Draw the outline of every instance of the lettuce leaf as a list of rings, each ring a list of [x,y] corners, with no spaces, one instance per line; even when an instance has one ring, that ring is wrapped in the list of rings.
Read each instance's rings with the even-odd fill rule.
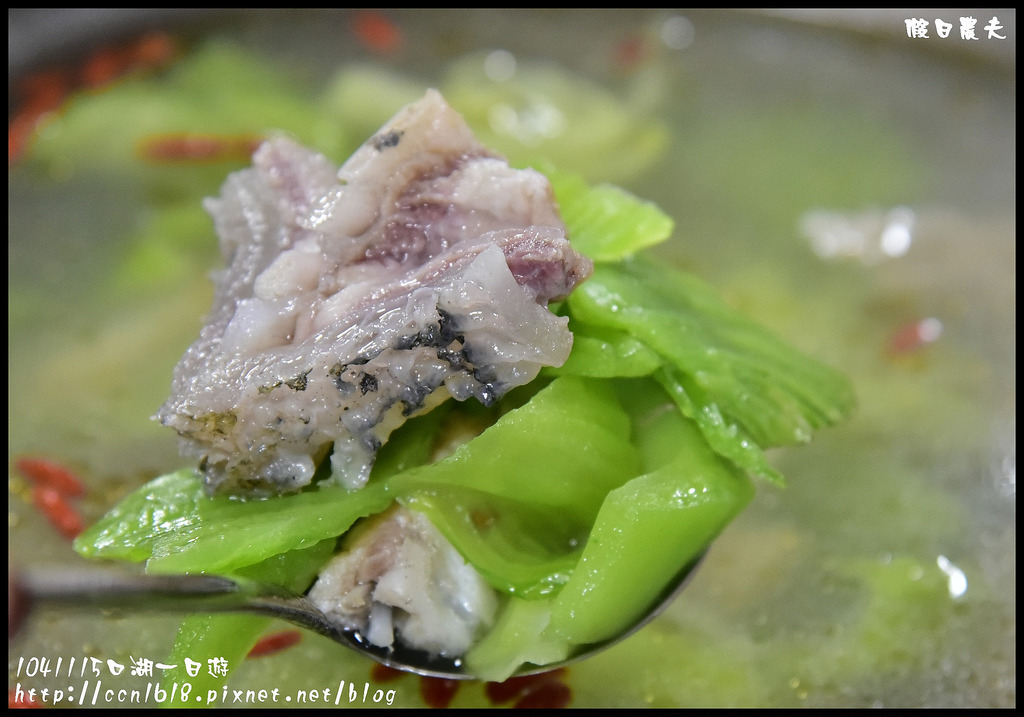
[[[490,680],[503,680],[524,663],[544,664],[567,658],[583,647],[612,640],[657,604],[664,590],[671,588],[681,569],[694,561],[753,497],[753,486],[743,472],[711,451],[697,427],[677,411],[665,410],[665,397],[653,380],[620,383],[620,391],[632,397],[638,443],[646,472],[608,492],[579,560],[568,581],[557,594],[537,600],[509,599],[495,626],[467,655],[467,664],[475,674]]]
[[[855,402],[850,384],[837,371],[805,355],[727,305],[709,286],[692,276],[637,255],[614,264],[597,265],[593,276],[569,297],[567,304],[573,330],[585,338],[596,327],[628,334],[659,356],[662,363],[654,373],[684,414],[698,423],[711,447],[743,469],[776,483],[783,480],[763,456],[763,448],[808,442],[814,430],[836,423],[847,415]],[[580,359],[566,368],[584,373],[591,369]]]
[[[399,501],[424,513],[491,585],[507,593],[530,597],[550,593],[567,579],[608,492],[638,474],[641,464],[637,448],[630,442],[631,423],[609,383],[565,376],[552,382],[522,407],[509,412],[477,438],[461,446],[451,457],[395,477],[392,482],[400,494]],[[570,440],[573,450],[565,450]]]
[[[599,378],[626,377],[636,377],[650,375],[662,366],[662,359],[656,352],[627,332],[606,327],[584,326],[574,320],[572,324],[574,334],[572,351],[566,362],[560,367],[544,368],[547,375],[561,375],[566,374]]]
[[[137,562],[148,560],[155,552],[160,541],[181,532],[191,530],[198,519],[198,503],[202,500],[201,481],[195,469],[184,469],[156,478],[127,496],[98,521],[81,533],[74,541],[74,548],[82,557]]]
[[[604,184],[591,187],[579,176],[546,168],[545,172],[551,182],[563,220],[570,229],[569,234],[571,242],[576,249],[596,262],[616,262],[666,240],[672,235],[674,221],[653,203],[643,200],[616,186]]]

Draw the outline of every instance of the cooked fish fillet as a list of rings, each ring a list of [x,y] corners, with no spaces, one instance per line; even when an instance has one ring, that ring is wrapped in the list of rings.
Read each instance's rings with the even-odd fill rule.
[[[456,657],[465,653],[482,631],[492,624],[498,605],[497,594],[422,514],[400,507],[374,518],[347,541],[346,549],[325,566],[308,596],[330,619],[346,629],[360,631],[369,643],[382,647],[392,646],[397,639],[410,646],[447,657]]]
[[[329,454],[335,478],[354,490],[366,482],[378,448],[402,421],[450,397],[491,403],[513,387],[530,382],[544,365],[561,365],[573,343],[566,319],[550,313],[546,304],[565,296],[593,270],[589,261],[570,247],[547,179],[536,171],[514,169],[479,144],[463,121],[434,90],[420,100],[401,111],[337,170],[326,158],[285,138],[270,139],[255,153],[252,167],[229,176],[219,198],[208,200],[226,265],[217,275],[214,305],[199,336],[175,369],[171,395],[156,417],[181,435],[183,452],[200,459],[209,493],[268,494],[297,490],[311,481],[317,464]]]

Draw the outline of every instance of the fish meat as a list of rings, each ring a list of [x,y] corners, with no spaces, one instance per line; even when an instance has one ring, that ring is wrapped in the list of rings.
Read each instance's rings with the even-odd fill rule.
[[[511,168],[504,159],[480,145],[464,121],[435,90],[428,90],[424,97],[399,112],[337,169],[327,158],[283,136],[268,140],[253,154],[253,166],[230,175],[219,196],[205,202],[218,234],[225,267],[217,273],[214,303],[199,336],[175,368],[170,395],[155,418],[180,433],[182,452],[199,460],[208,494],[266,496],[298,490],[311,482],[317,466],[329,456],[333,479],[353,490],[365,485],[377,451],[397,425],[449,398],[493,403],[510,389],[533,380],[543,366],[561,366],[573,345],[566,318],[552,314],[547,305],[563,298],[592,272],[592,263],[570,246],[549,182],[536,170]]]
[[[357,631],[371,644],[380,647],[391,647],[397,639],[409,646],[446,657],[460,657],[493,622],[499,602],[497,593],[442,535],[424,515],[413,510],[397,507],[364,523],[346,538],[346,547],[323,568],[308,595],[309,599],[333,622],[345,629]]]

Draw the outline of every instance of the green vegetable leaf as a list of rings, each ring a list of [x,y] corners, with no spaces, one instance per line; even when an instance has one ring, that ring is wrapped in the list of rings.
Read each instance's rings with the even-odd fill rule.
[[[562,217],[569,230],[569,238],[575,248],[596,262],[615,262],[632,255],[641,250],[665,241],[672,235],[674,221],[654,204],[640,199],[619,187],[608,185],[589,186],[580,176],[550,170],[545,172],[552,184]]]
[[[677,412],[664,411],[646,427],[660,441],[671,441],[676,456],[672,461],[632,480],[609,493],[596,520],[579,563],[571,578],[553,601],[550,633],[560,633],[575,644],[597,643],[613,637],[644,614],[658,599],[661,592],[681,569],[696,558],[753,497],[753,486],[744,473],[711,451],[696,426]]]
[[[510,599],[494,628],[467,654],[467,664],[484,679],[504,680],[522,663],[543,664],[568,657],[580,646],[610,640],[652,608],[683,567],[692,562],[753,497],[753,486],[742,472],[710,450],[695,425],[676,411],[658,409],[657,387],[649,382],[624,386],[646,408],[637,412],[644,425],[643,455],[649,471],[610,491],[597,517],[578,564],[559,593],[542,600]]]
[[[493,586],[511,594],[534,596],[548,593],[566,581],[608,492],[637,475],[641,468],[639,452],[630,441],[631,423],[609,382],[564,377],[555,380],[521,407],[509,412],[474,440],[462,445],[451,457],[394,477],[392,484],[402,503],[426,513],[450,542]],[[569,441],[573,450],[564,449]]]
[[[853,404],[853,393],[847,381],[836,371],[804,355],[724,303],[711,288],[695,278],[639,257],[611,265],[597,265],[593,276],[567,299],[569,314],[585,326],[594,325],[627,332],[660,355],[665,368],[658,376],[684,413],[698,422],[712,447],[742,467],[771,480],[781,480],[760,455],[761,448],[806,442],[814,429],[833,424],[847,415]]]
[[[186,534],[194,528],[198,519],[197,504],[200,499],[200,478],[193,469],[184,469],[154,479],[125,498],[102,518],[78,536],[74,542],[74,549],[85,557],[140,562],[148,559],[153,553],[157,544],[170,536]]]
[[[562,366],[546,368],[545,372],[550,375],[572,375],[599,378],[648,376],[662,366],[663,362],[660,356],[645,344],[626,331],[604,327],[587,326],[578,321],[572,323],[573,335],[573,346],[569,358]]]
[[[354,491],[333,487],[260,501],[237,501],[224,498],[198,500],[192,530],[155,541],[153,553],[147,564],[147,570],[157,572],[232,572],[291,550],[306,548],[326,539],[334,538],[344,533],[360,518],[382,512],[393,500],[386,486],[378,484]]]

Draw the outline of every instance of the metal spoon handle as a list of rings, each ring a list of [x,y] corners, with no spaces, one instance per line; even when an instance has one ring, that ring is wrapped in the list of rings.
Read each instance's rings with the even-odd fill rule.
[[[193,613],[202,612],[249,612],[282,619],[302,627],[335,639],[337,630],[310,601],[279,586],[213,575],[162,575],[137,574],[89,569],[70,569],[62,568],[18,571],[8,577],[12,611],[9,635],[18,627],[17,622],[38,605],[45,604],[113,610]],[[20,612],[16,621],[13,611]]]

